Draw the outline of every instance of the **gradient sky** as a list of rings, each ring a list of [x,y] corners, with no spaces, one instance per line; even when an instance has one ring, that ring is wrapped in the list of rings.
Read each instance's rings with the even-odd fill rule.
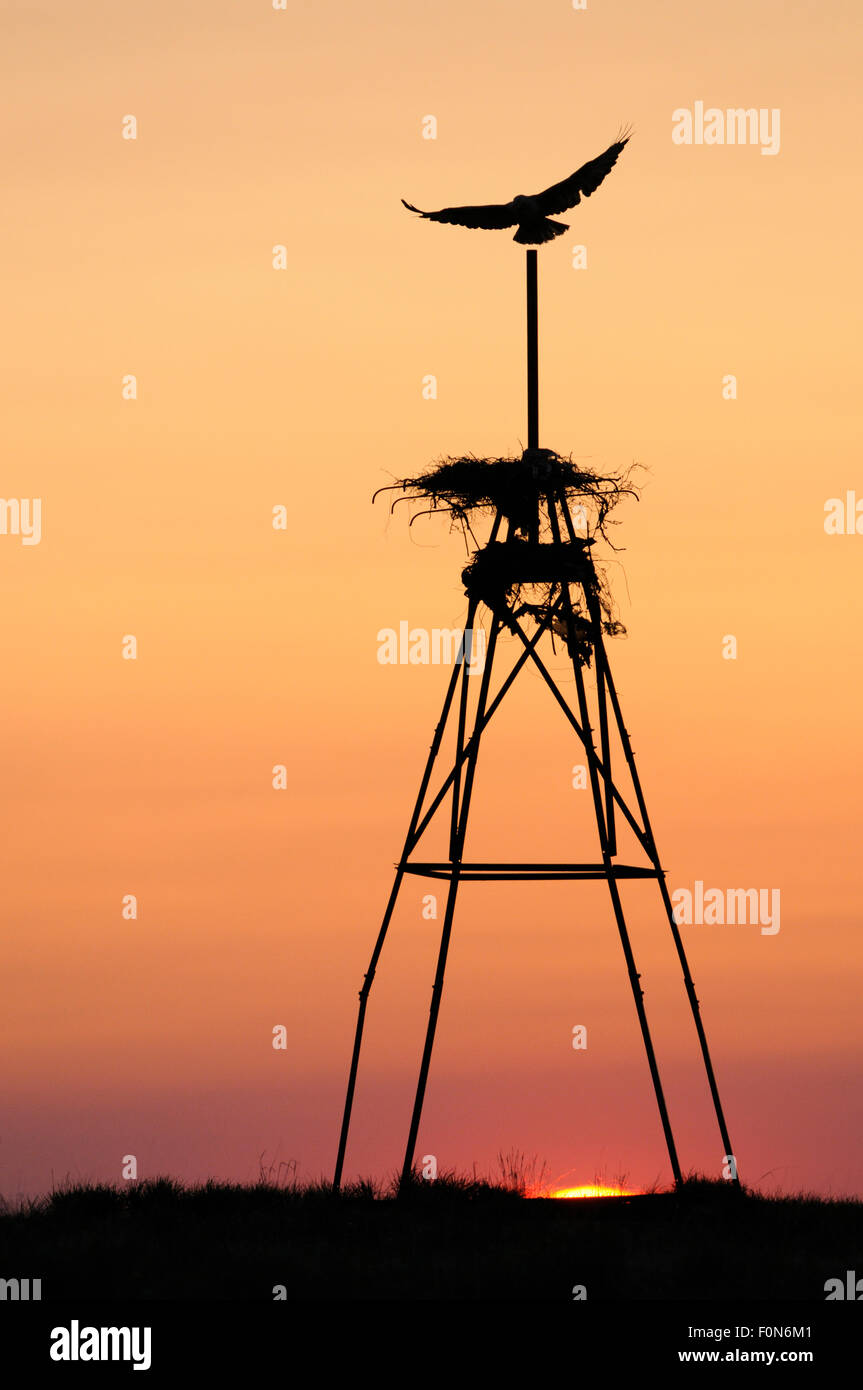
[[[42,543],[1,534],[4,1097],[0,1122],[0,1193],[36,1192],[65,1177],[119,1180],[123,1155],[136,1154],[142,1176],[255,1178],[259,1165],[295,1160],[304,1177],[332,1171],[359,990],[447,680],[440,667],[380,666],[375,635],[383,626],[452,627],[464,618],[464,544],[439,518],[409,526],[371,492],[447,453],[514,453],[524,444],[523,255],[507,235],[423,224],[400,207],[498,200],[546,186],[606,148],[626,121],[636,132],[605,185],[567,217],[572,230],[540,253],[541,442],[600,468],[645,464],[642,500],[622,504],[611,582],[629,634],[609,647],[669,884],[780,888],[782,928],[691,926],[683,929],[742,1178],[770,1190],[863,1191],[860,1083],[861,535],[825,535],[824,502],[862,488],[859,400],[861,11],[854,3],[572,4],[398,0],[337,7],[155,0],[146,6],[4,4],[4,177],[3,498],[42,498]],[[627,1174],[632,1185],[669,1180],[668,1166],[614,921],[602,885],[469,885],[462,893],[419,1147],[445,1167],[489,1169],[500,1150],[521,1149],[570,1185]],[[471,855],[589,858],[596,849],[585,794],[570,787],[579,752],[538,680],[525,675],[483,744],[468,848]],[[421,919],[422,881],[409,879],[373,994],[348,1169],[385,1176],[401,1163],[441,925]],[[629,888],[635,946],[683,1166],[717,1173],[722,1156],[676,960],[654,889]],[[696,103],[781,110],[781,149],[673,144],[671,112]],[[138,660],[122,660],[123,635],[137,636]],[[569,1045],[577,1023],[588,1026],[588,1050]],[[724,635],[738,637],[737,661],[722,660]],[[571,268],[575,244],[588,246],[588,269]],[[128,893],[138,895],[138,921],[120,915]],[[272,530],[275,505],[288,506],[288,529]],[[727,373],[738,376],[738,400],[722,399]],[[422,399],[425,375],[438,377],[438,399]],[[277,763],[288,767],[287,790],[270,785]],[[287,269],[272,269],[273,246],[287,247]]]

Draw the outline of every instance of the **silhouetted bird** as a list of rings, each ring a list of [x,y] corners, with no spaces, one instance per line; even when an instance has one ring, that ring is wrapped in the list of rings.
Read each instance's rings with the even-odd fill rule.
[[[595,191],[613,167],[630,136],[628,132],[624,133],[602,154],[587,163],[564,180],[533,196],[518,195],[508,203],[447,208],[427,213],[401,199],[405,207],[426,219],[478,229],[500,229],[518,225],[513,240],[522,244],[543,244],[564,233],[569,225],[551,220],[550,214],[558,214],[577,205],[582,195],[588,196]]]

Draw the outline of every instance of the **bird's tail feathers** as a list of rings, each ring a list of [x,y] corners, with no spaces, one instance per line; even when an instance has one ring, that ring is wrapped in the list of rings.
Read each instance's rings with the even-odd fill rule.
[[[569,229],[569,225],[547,218],[537,225],[519,227],[513,238],[515,242],[528,245],[544,244],[561,235]]]

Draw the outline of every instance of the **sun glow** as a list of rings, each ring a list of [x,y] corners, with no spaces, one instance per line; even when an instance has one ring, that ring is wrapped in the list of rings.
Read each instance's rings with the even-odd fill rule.
[[[639,1195],[637,1191],[614,1186],[584,1185],[580,1186],[555,1189],[543,1194],[548,1197],[558,1199],[568,1199],[610,1197],[623,1197],[635,1195]]]

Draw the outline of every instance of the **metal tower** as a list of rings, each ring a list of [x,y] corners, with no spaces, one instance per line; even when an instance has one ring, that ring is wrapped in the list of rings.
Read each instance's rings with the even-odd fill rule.
[[[448,886],[429,1017],[402,1171],[403,1189],[410,1180],[438,1019],[459,885],[465,881],[606,880],[608,887],[675,1183],[682,1177],[622,901],[621,884],[630,879],[655,879],[681,967],[732,1184],[739,1180],[693,982],[647,812],[646,803],[606,652],[600,581],[592,555],[593,539],[579,536],[558,455],[538,447],[537,251],[526,252],[528,446],[522,457],[524,484],[519,522],[499,507],[487,542],[463,573],[468,603],[460,661],[454,665],[383,919],[362,987],[333,1187],[341,1184],[367,1007],[375,974],[399,893],[407,874],[445,881]],[[463,859],[471,798],[482,735],[521,670],[533,665],[585,750],[600,853],[596,862],[474,862]],[[571,663],[576,698],[574,709],[543,661],[538,648],[546,632],[562,638]],[[480,603],[492,613],[487,650],[475,700],[469,687],[470,638]],[[450,817],[448,859],[431,861],[417,857],[421,839],[437,812]],[[500,631],[511,632],[522,646],[516,661],[494,694],[491,685]],[[430,788],[449,721],[456,724],[455,759],[433,793]],[[619,862],[616,828],[623,821],[630,827],[642,852],[640,864]],[[517,607],[509,593],[518,586],[546,586],[546,603]],[[614,736],[623,755],[620,773],[611,763]],[[584,667],[594,664],[595,690],[588,690]],[[532,629],[525,631],[526,609]]]

